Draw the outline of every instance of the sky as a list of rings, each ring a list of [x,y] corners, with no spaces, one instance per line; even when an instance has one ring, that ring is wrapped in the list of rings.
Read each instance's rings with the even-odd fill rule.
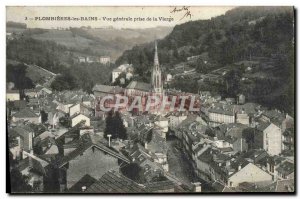
[[[147,7],[107,7],[83,6],[79,7],[65,6],[18,6],[6,6],[6,21],[12,21],[26,23],[28,28],[44,28],[48,29],[60,27],[63,28],[73,27],[90,26],[94,28],[111,26],[115,28],[148,28],[160,26],[173,26],[193,20],[205,19],[209,19],[223,14],[234,7],[232,6],[224,6],[220,7],[204,6],[187,7],[177,6],[175,10],[175,6]],[[63,20],[48,20],[47,17],[70,17],[74,20],[69,21]],[[116,19],[117,17],[121,18],[124,17],[129,21]],[[161,20],[160,16],[166,18],[166,20]],[[86,17],[86,19],[82,21],[81,17]],[[94,21],[89,18],[87,17],[94,17]]]

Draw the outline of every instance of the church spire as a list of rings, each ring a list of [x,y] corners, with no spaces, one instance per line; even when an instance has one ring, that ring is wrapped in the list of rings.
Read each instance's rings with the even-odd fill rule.
[[[154,62],[152,72],[151,84],[152,86],[152,91],[157,94],[161,95],[163,91],[162,75],[161,70],[159,64],[158,54],[157,47],[157,43],[155,40],[155,47]]]
[[[157,48],[157,41],[155,41],[155,50],[154,63],[155,66],[159,65],[159,62]]]

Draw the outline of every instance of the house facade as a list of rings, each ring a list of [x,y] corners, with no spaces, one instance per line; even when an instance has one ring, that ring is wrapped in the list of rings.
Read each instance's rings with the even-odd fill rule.
[[[231,187],[235,187],[239,186],[240,183],[246,182],[255,183],[259,185],[264,185],[271,184],[272,182],[272,176],[255,165],[251,163],[248,163],[245,167],[241,168],[236,172],[229,177],[228,180],[228,186]]]
[[[282,151],[282,133],[280,128],[272,123],[263,131],[263,149],[264,149],[271,155],[279,155]]]
[[[6,93],[6,101],[15,101],[20,100],[20,94],[18,90],[7,90]]]
[[[78,114],[73,115],[70,119],[71,119],[71,127],[73,127],[82,121],[85,121],[85,126],[90,126],[90,118],[80,113]]]

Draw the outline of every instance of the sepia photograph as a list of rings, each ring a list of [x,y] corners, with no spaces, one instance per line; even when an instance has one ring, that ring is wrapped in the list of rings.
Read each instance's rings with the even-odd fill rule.
[[[6,193],[13,194],[179,194],[296,194],[296,147],[295,130],[296,104],[295,7],[291,6],[99,6],[70,6],[6,6],[5,32],[6,36],[5,98],[6,136]]]

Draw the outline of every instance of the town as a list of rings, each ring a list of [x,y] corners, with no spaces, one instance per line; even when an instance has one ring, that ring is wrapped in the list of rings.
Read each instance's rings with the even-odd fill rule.
[[[76,194],[177,193],[188,194],[281,193],[296,194],[296,151],[295,45],[295,11],[293,6],[247,7],[203,7],[199,6],[155,7],[61,7],[44,8],[7,6],[6,37],[6,122],[7,192],[14,194],[39,194],[43,193]],[[40,16],[43,23],[33,23],[35,18]]]
[[[197,93],[189,93],[163,87],[168,80],[160,68],[157,43],[155,43],[155,51],[150,83],[132,81],[125,87],[95,84],[92,95],[80,90],[53,91],[48,83],[57,75],[44,69],[50,76],[43,85],[38,85],[33,89],[25,89],[23,94],[11,86],[7,91],[6,97],[7,105],[7,129],[10,159],[12,171],[16,176],[10,181],[26,179],[27,184],[23,191],[39,193],[55,192],[60,193],[109,193],[218,192],[294,192],[294,119],[288,114],[275,109],[268,109],[259,104],[250,102],[242,93],[234,98],[223,99],[217,95],[212,95],[209,91],[201,90]],[[199,110],[190,111],[187,105],[178,110],[140,109],[129,110],[125,107],[108,111],[102,108],[113,106],[115,102],[100,104],[101,99],[108,96],[115,97],[119,96],[128,97],[140,96],[143,102],[147,96],[169,97],[176,96],[194,97],[199,104]],[[134,72],[130,64],[122,64],[111,73],[113,83],[123,71],[130,80]],[[107,57],[105,63],[109,61]]]

